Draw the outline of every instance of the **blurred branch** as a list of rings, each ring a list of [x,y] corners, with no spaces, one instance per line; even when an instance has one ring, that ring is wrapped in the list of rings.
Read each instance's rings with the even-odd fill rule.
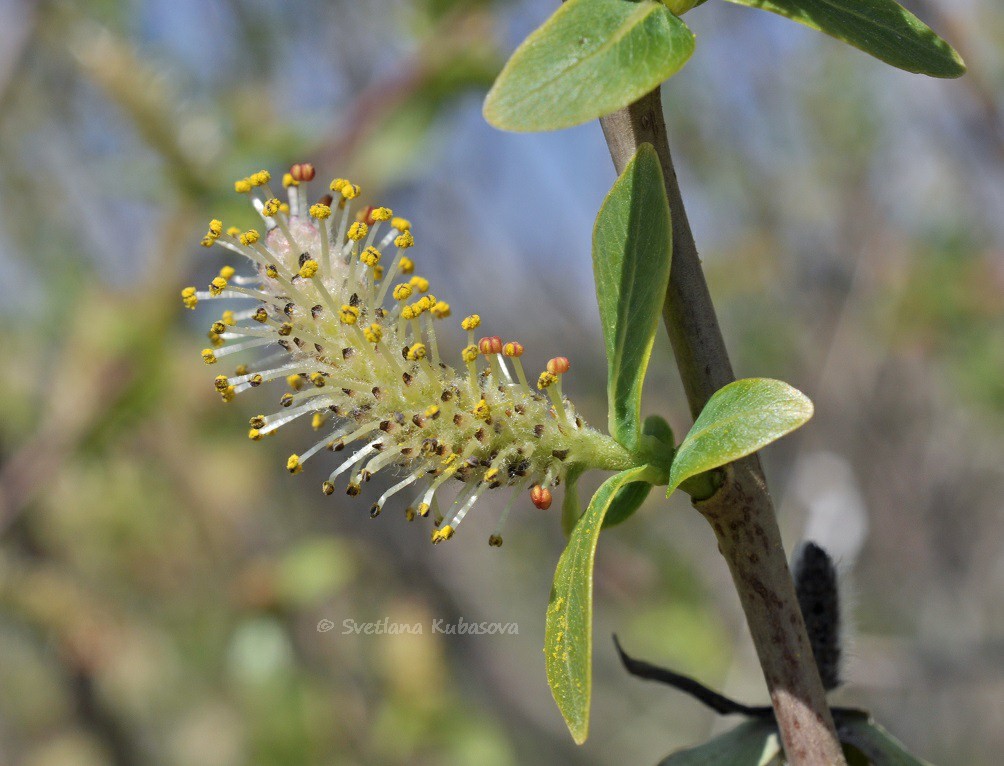
[[[0,468],[0,537],[47,484],[47,478],[57,474],[61,465],[135,387],[145,385],[144,364],[162,343],[163,336],[175,313],[177,286],[180,282],[179,253],[183,252],[195,215],[193,208],[183,207],[167,217],[157,240],[159,247],[153,262],[159,265],[146,284],[137,286],[132,293],[140,298],[142,306],[122,306],[121,316],[143,316],[147,318],[122,347],[111,351],[96,348],[87,323],[80,324],[68,339],[55,369],[61,371],[42,410],[47,413],[32,438],[22,445]],[[80,315],[86,315],[86,305]],[[80,300],[94,299],[93,295]]]
[[[347,128],[319,151],[320,164],[331,167],[343,166],[380,125],[411,99],[432,83],[460,58],[469,54],[476,56],[485,45],[490,16],[485,8],[450,11],[438,20],[414,53],[397,67],[394,75],[370,85],[359,94],[349,109],[349,116],[345,121]]]

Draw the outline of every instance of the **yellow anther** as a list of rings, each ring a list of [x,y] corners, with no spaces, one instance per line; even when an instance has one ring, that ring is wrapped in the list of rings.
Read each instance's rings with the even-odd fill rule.
[[[309,259],[304,262],[299,271],[299,276],[306,279],[309,279],[315,276],[319,268],[317,260]]]
[[[214,380],[214,386],[217,391],[224,391],[229,385],[229,381],[226,375],[218,375]]]
[[[265,416],[260,414],[251,418],[249,424],[252,428],[256,429],[260,429],[264,427],[267,422]]]
[[[211,327],[210,333],[217,335],[222,334],[226,330],[225,326],[223,322],[218,319]]]
[[[220,337],[219,335],[210,331],[208,334],[208,338],[212,344],[214,348],[218,348],[224,345],[224,341]]]
[[[501,473],[498,468],[489,468],[485,473],[483,477],[484,481],[490,483],[494,481],[499,478]]]
[[[412,247],[415,243],[414,238],[410,231],[404,231],[394,239],[394,243],[396,247],[403,249]]]
[[[356,324],[360,315],[360,310],[358,307],[347,304],[342,304],[340,311],[340,318],[342,323],[349,325]]]
[[[257,230],[253,229],[249,229],[240,235],[240,240],[241,244],[246,246],[251,245],[259,241],[260,236]]]
[[[360,259],[366,266],[374,267],[379,263],[382,254],[380,252],[376,247],[368,246],[360,255]]]
[[[213,278],[210,284],[210,294],[213,296],[220,296],[228,284],[227,280],[220,276]]]
[[[201,239],[200,244],[204,247],[212,247],[215,243],[216,239],[210,235],[207,234]]]
[[[420,503],[417,509],[418,515],[425,517],[428,515],[430,509],[430,505],[426,503]]]
[[[232,402],[236,395],[236,388],[231,385],[224,390],[220,392],[222,400],[226,403]]]
[[[253,174],[248,178],[253,186],[262,186],[268,183],[271,179],[271,175],[269,171],[265,170],[261,170]]]
[[[280,211],[286,214],[290,214],[290,205],[286,202],[281,202],[279,208]]]
[[[265,268],[265,273],[268,278],[272,279],[276,279],[278,276],[278,272],[275,266],[271,264],[267,264]]]
[[[214,364],[218,361],[212,349],[207,349],[202,350],[201,354],[203,361],[207,364]]]
[[[322,220],[331,216],[331,207],[322,203],[315,203],[309,207],[309,213],[314,219]]]
[[[235,191],[239,193],[249,193],[252,189],[252,183],[250,178],[243,178],[235,181],[234,186]]]
[[[325,383],[325,377],[320,371],[316,371],[311,373],[309,377],[314,386],[319,388],[324,387]]]
[[[364,335],[367,341],[371,343],[379,343],[383,336],[383,327],[378,324],[374,323],[364,329]]]
[[[420,314],[417,312],[414,304],[403,307],[401,313],[401,318],[405,320],[411,320],[415,318]]]
[[[347,234],[348,239],[355,241],[359,241],[366,237],[368,230],[368,226],[363,222],[357,221],[350,225]]]
[[[302,470],[302,466],[300,463],[298,454],[291,454],[287,461],[287,470],[292,474],[299,474]]]
[[[283,187],[287,188],[292,187],[298,186],[299,182],[293,178],[292,174],[287,172],[288,173],[284,173],[282,180]]]
[[[322,490],[323,494],[329,496],[333,494],[335,490],[334,484],[328,481],[322,482]]]
[[[399,262],[399,269],[401,273],[406,275],[413,273],[414,269],[414,264],[413,260],[406,256],[402,256]]]
[[[301,390],[304,386],[304,378],[298,374],[295,374],[287,376],[286,381],[289,387],[296,391]]]
[[[189,309],[194,309],[198,303],[197,292],[196,288],[194,286],[190,286],[183,289],[181,292],[182,301],[184,306]]]
[[[223,230],[223,225],[221,220],[217,219],[211,219],[209,226],[209,232],[212,236],[219,237]]]
[[[481,323],[480,315],[474,314],[466,317],[462,320],[461,325],[463,330],[471,331],[479,327]]]
[[[350,200],[354,199],[360,195],[361,191],[360,186],[347,182],[340,189],[342,195],[345,200]]]
[[[219,270],[219,276],[227,280],[233,277],[236,272],[232,266],[226,265]]]
[[[233,238],[237,238],[241,233],[241,228],[234,226],[230,226],[226,231],[227,235]]]
[[[421,293],[426,293],[429,288],[429,283],[427,279],[419,276],[415,276],[411,278],[409,283]]]
[[[313,414],[311,423],[313,430],[320,430],[324,425],[327,419],[323,413],[317,412]]]
[[[248,370],[246,365],[241,364],[236,366],[235,371],[235,376],[241,376],[247,374]]]
[[[558,381],[558,377],[549,372],[545,371],[540,374],[537,384],[538,389],[544,390]]]
[[[479,351],[477,345],[467,345],[462,351],[462,357],[464,362],[469,363],[473,362],[479,357]]]
[[[262,435],[259,430],[255,428],[250,428],[248,434],[249,439],[253,441],[258,441],[262,439]]]
[[[400,301],[405,301],[411,297],[413,290],[412,286],[406,283],[402,283],[395,286],[392,293],[395,300]]]
[[[375,280],[379,281],[383,277],[384,271],[384,267],[381,265],[377,265],[373,267],[373,276]]]
[[[433,404],[426,409],[424,414],[428,418],[434,418],[438,416],[440,409],[438,405]]]
[[[478,403],[473,410],[475,417],[481,420],[488,420],[491,414],[491,410],[489,405],[483,397]]]
[[[227,326],[234,326],[236,322],[233,311],[227,310],[222,313],[220,321]]]
[[[252,315],[252,319],[260,323],[266,323],[268,320],[268,315],[267,310],[263,307],[259,306]]]
[[[410,221],[401,217],[394,217],[391,221],[391,226],[401,232],[409,231],[412,225]]]
[[[432,543],[435,544],[451,539],[455,531],[453,527],[449,525],[447,525],[438,530],[434,530],[431,537]]]
[[[419,342],[414,344],[409,348],[407,356],[410,361],[417,361],[425,358],[427,352],[425,344]]]
[[[336,192],[340,192],[345,185],[349,183],[346,179],[336,178],[330,183],[329,187],[331,191]]]
[[[384,221],[391,220],[393,214],[391,209],[384,207],[376,207],[370,211],[370,216],[373,221]]]
[[[279,210],[281,204],[279,199],[275,198],[271,198],[263,203],[262,214],[269,217],[274,216]]]

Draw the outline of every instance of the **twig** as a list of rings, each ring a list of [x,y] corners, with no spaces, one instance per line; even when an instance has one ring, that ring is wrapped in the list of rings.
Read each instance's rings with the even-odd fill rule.
[[[630,674],[643,679],[665,684],[677,689],[693,697],[720,715],[739,714],[751,717],[773,717],[773,709],[769,707],[751,707],[731,699],[709,688],[692,678],[632,657],[624,652],[615,633],[613,640],[623,666]]]
[[[727,466],[724,484],[709,499],[693,503],[712,526],[738,592],[763,671],[788,761],[796,766],[845,763],[805,629],[771,501],[758,459],[755,455]],[[692,414],[695,418],[713,393],[735,379],[685,210],[670,152],[658,88],[628,107],[600,120],[616,168],[619,174],[643,142],[652,144],[660,157],[673,223],[673,246],[671,276],[663,314]]]

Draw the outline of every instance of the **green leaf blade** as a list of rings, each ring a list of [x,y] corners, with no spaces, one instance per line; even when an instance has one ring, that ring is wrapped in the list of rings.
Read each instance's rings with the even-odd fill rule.
[[[656,333],[669,279],[672,248],[671,220],[660,162],[652,145],[643,144],[610,190],[597,216],[593,237],[593,261],[595,282],[608,362],[609,431],[625,448],[635,449],[640,431],[641,391]]]
[[[875,766],[933,766],[929,762],[910,754],[902,744],[881,726],[868,716],[843,719],[838,724],[838,735],[842,743],[853,747],[866,757]]]
[[[555,700],[576,743],[582,744],[588,735],[591,682],[593,569],[597,544],[604,518],[617,491],[628,483],[647,479],[650,469],[645,465],[616,474],[605,481],[593,497],[586,511],[573,529],[567,546],[558,562],[546,618],[545,641],[545,659],[548,681]]]
[[[782,381],[760,378],[738,380],[725,386],[711,397],[678,449],[671,467],[667,496],[688,478],[724,465],[753,453],[804,424],[813,416],[813,405],[805,395]]]
[[[899,69],[941,78],[953,78],[961,76],[966,70],[963,60],[954,49],[914,15],[892,0],[728,0],[736,4],[761,9],[780,15],[849,44]]]
[[[676,73],[688,60],[694,49],[694,35],[666,6],[655,0],[569,0],[517,48],[486,97],[483,111],[487,122],[501,129],[520,132],[558,130],[587,122],[630,104]]]
[[[772,719],[754,719],[743,723],[729,731],[717,736],[703,744],[671,754],[661,761],[659,766],[719,766],[724,763],[733,766],[761,766],[780,762],[781,749],[778,739],[776,725]]]

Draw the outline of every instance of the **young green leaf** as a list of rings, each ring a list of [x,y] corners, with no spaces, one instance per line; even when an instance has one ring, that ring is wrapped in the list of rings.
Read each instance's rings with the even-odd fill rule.
[[[899,69],[942,78],[960,77],[966,70],[964,62],[956,51],[915,16],[892,0],[728,0],[733,3],[761,9],[778,14],[847,43]]]
[[[929,762],[916,757],[907,752],[903,745],[884,729],[867,716],[861,716],[838,721],[838,734],[842,743],[851,746],[862,753],[873,766],[932,766]]]
[[[557,130],[588,122],[630,104],[676,73],[688,59],[694,50],[694,34],[663,4],[654,0],[569,0],[517,48],[486,97],[483,114],[488,122],[501,129],[515,131]]]
[[[585,469],[585,464],[573,464],[568,470],[564,484],[564,492],[561,511],[561,520],[562,528],[566,536],[570,535],[581,514],[581,506],[578,491],[578,481]]]
[[[672,245],[670,215],[659,158],[651,145],[643,143],[605,198],[596,220],[593,237],[593,255],[594,275],[608,362],[608,390],[609,432],[625,447],[633,450],[638,441],[642,385],[648,364],[669,279]]]
[[[604,519],[603,528],[606,529],[622,523],[632,516],[640,507],[649,494],[653,484],[644,481],[627,484],[618,490]],[[658,415],[651,415],[646,419],[642,429],[643,434],[652,438],[652,443],[656,445],[659,459],[653,462],[664,463],[667,468],[671,461],[673,453],[673,432],[667,421]]]
[[[558,562],[546,617],[545,642],[545,662],[549,684],[556,702],[575,741],[580,745],[587,738],[591,685],[593,567],[597,543],[603,520],[618,489],[632,481],[651,480],[651,469],[647,466],[639,466],[614,475],[604,482],[593,497],[586,511],[574,528],[568,543]]]
[[[688,478],[721,466],[753,453],[804,424],[813,414],[813,405],[806,396],[786,383],[771,379],[755,378],[739,380],[724,386],[711,397],[679,447],[671,467],[667,496]]]
[[[781,763],[781,748],[778,740],[776,723],[771,718],[760,718],[747,721],[701,745],[671,754],[660,762],[659,766],[719,766],[724,763],[733,766],[766,766],[776,763]]]

